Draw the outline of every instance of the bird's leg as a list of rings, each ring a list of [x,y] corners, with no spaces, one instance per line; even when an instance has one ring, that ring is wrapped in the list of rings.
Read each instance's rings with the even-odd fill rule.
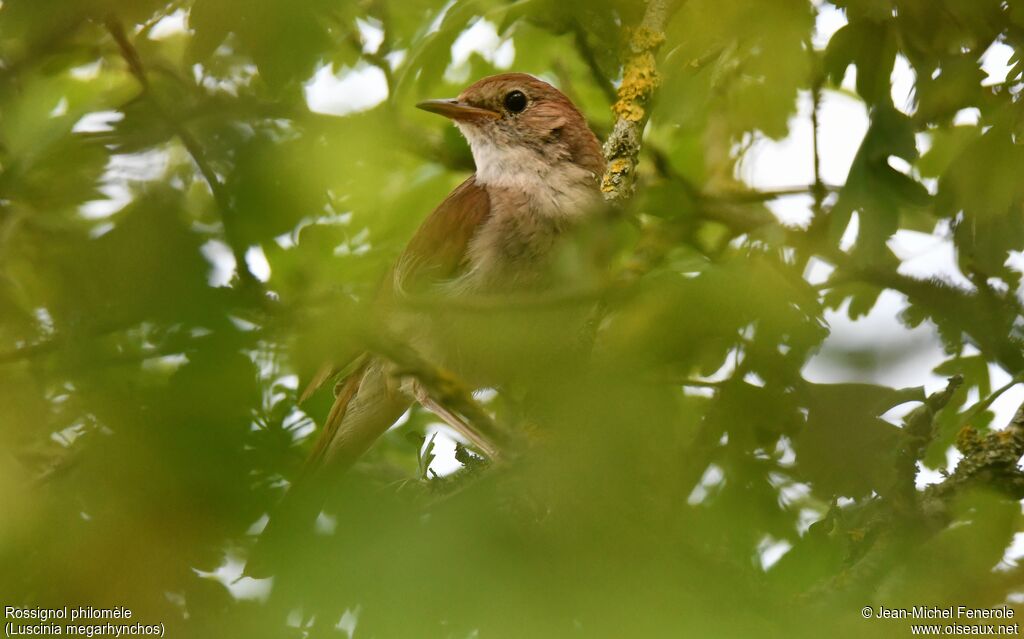
[[[464,419],[433,399],[418,380],[412,379],[410,389],[417,402],[437,416],[485,454],[493,461],[499,460],[501,456],[498,446],[488,437]]]

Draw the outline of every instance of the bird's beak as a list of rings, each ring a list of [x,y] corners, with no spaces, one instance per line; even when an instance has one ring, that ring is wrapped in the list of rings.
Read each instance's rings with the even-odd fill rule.
[[[457,99],[438,99],[424,101],[417,104],[418,108],[456,120],[489,119],[498,119],[502,116],[494,111],[470,105]]]

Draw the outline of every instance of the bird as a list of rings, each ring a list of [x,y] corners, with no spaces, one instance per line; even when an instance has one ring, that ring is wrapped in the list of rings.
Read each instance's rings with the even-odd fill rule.
[[[600,143],[581,112],[565,94],[547,82],[525,73],[505,73],[479,79],[454,98],[418,102],[417,108],[451,119],[468,143],[477,170],[451,192],[421,224],[382,282],[377,298],[380,307],[410,295],[427,292],[444,299],[473,295],[498,295],[542,289],[550,283],[548,276],[559,239],[599,208],[602,201],[599,185],[605,162]],[[269,541],[290,523],[311,523],[319,513],[328,485],[350,468],[416,400],[435,413],[490,457],[499,456],[500,450],[473,428],[433,399],[414,381],[400,379],[393,364],[376,355],[364,354],[348,367],[335,388],[335,400],[304,467],[272,514],[256,546]],[[431,337],[422,317],[393,323],[397,334],[431,359],[450,359],[451,345]],[[300,403],[339,374],[339,368],[330,362],[319,369],[300,397]],[[254,551],[245,571],[255,573]]]

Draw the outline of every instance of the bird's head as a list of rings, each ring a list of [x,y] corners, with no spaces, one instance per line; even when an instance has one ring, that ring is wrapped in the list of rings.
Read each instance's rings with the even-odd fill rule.
[[[487,175],[496,171],[508,171],[532,166],[539,170],[556,170],[564,162],[600,175],[604,162],[599,143],[576,106],[560,91],[546,82],[523,73],[507,73],[484,78],[467,87],[457,98],[420,102],[417,107],[452,119],[469,142],[479,174]]]

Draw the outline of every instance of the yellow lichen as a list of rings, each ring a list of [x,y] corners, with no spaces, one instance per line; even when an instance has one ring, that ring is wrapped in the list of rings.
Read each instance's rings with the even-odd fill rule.
[[[639,122],[643,120],[645,112],[643,107],[633,102],[624,101],[620,100],[613,105],[613,113],[621,119],[633,122]]]
[[[664,42],[665,38],[664,34],[644,27],[640,27],[631,31],[630,44],[634,51],[648,51],[656,49]]]
[[[601,188],[602,192],[607,193],[616,191],[623,178],[632,170],[632,161],[626,158],[617,158],[611,161],[602,179]]]
[[[613,107],[613,111],[617,117],[634,122],[641,122],[645,116],[644,104],[648,101],[660,81],[656,68],[655,58],[652,52],[646,51],[631,58],[624,70],[623,80],[618,91],[618,99]]]
[[[981,449],[982,443],[982,439],[974,428],[968,425],[963,427],[957,434],[956,443],[957,448],[966,455]]]

